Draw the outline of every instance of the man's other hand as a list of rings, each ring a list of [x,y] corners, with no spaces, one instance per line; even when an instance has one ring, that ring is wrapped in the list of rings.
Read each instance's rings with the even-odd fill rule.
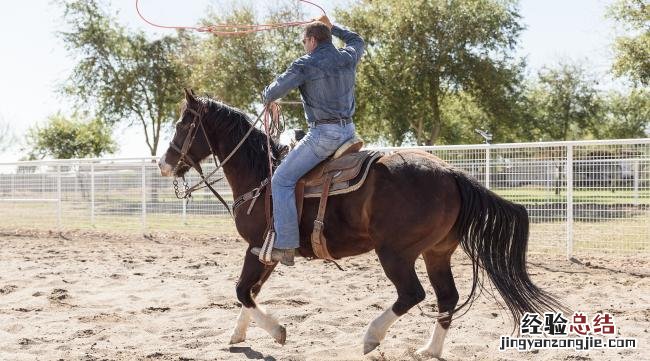
[[[323,15],[318,18],[315,18],[314,21],[319,21],[323,23],[331,30],[332,26],[332,24],[329,19],[326,15]]]

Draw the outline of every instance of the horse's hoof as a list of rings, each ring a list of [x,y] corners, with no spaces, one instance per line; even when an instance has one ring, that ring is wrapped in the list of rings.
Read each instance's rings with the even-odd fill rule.
[[[417,355],[423,357],[440,359],[440,353],[437,354],[431,351],[426,347],[425,347],[418,349],[416,352]]]
[[[367,342],[365,343],[364,344],[364,355],[369,353],[379,346],[380,343],[378,342]]]
[[[233,334],[231,337],[229,344],[235,344],[240,343],[245,341],[245,335],[241,335]]]
[[[284,345],[286,342],[286,329],[285,327],[280,325],[279,327],[278,325],[279,331],[275,338],[276,342],[282,345]]]

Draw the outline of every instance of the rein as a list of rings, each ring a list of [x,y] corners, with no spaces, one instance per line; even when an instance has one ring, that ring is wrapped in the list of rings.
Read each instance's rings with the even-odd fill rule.
[[[183,181],[184,189],[181,191],[178,186],[178,180],[175,178],[173,182],[175,194],[178,199],[189,199],[194,191],[207,187],[220,201],[232,216],[238,202],[234,202],[232,211],[221,195],[211,186],[224,178],[222,177],[209,182],[209,179],[227,163],[241,147],[253,131],[258,122],[264,117],[265,129],[267,133],[267,149],[269,164],[269,180],[272,173],[272,161],[270,143],[271,133],[281,131],[279,124],[280,109],[279,105],[271,103],[271,105],[265,107],[252,124],[247,132],[229,154],[222,162],[218,162],[217,160],[209,138],[202,121],[204,114],[203,106],[199,111],[189,108],[186,109],[195,116],[181,148],[172,140],[169,147],[181,154],[173,171],[174,174],[180,165],[186,164],[195,169],[199,174],[202,179],[190,188],[183,175]],[[210,150],[211,155],[216,166],[206,177],[199,163],[194,162],[187,154],[198,133],[200,127]],[[262,190],[267,184],[263,181],[261,186],[252,191],[259,196]]]
[[[222,162],[218,162],[217,160],[209,138],[202,121],[204,111],[202,107],[199,112],[190,108],[186,108],[195,116],[181,148],[172,140],[169,147],[181,154],[173,171],[174,174],[180,165],[186,164],[193,168],[199,173],[201,180],[194,185],[190,187],[182,176],[184,188],[181,192],[178,186],[178,179],[173,180],[175,194],[178,199],[189,199],[194,191],[207,187],[220,201],[232,217],[232,211],[221,195],[211,186],[224,178],[222,177],[209,182],[209,180],[214,174],[226,164],[239,149],[252,132],[264,113],[264,111],[258,115],[256,121],[252,123],[250,128],[240,141],[230,153]],[[211,155],[216,166],[206,177],[200,165],[186,155],[195,138],[200,127],[210,150]]]
[[[252,201],[247,210],[247,215],[250,215],[253,207],[258,198],[261,194],[263,190],[270,186],[270,182],[273,174],[273,166],[270,149],[271,149],[270,140],[271,136],[280,134],[284,130],[281,126],[282,122],[280,121],[281,109],[280,102],[273,102],[264,107],[264,125],[267,136],[267,141],[269,172],[269,176],[262,181],[259,186],[244,194],[234,200],[232,208],[234,213],[239,206],[248,201]],[[267,218],[270,218],[270,212],[267,210]],[[267,223],[269,223],[271,219],[267,219]]]

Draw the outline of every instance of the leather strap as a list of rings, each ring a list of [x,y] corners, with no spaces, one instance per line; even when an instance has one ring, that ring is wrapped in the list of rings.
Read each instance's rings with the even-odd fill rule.
[[[200,164],[196,163],[194,165],[195,170],[199,173],[199,174],[202,180],[209,189],[218,199],[226,209],[231,216],[232,216],[232,212],[230,208],[225,200],[212,186],[212,182],[209,182],[205,176],[204,175],[201,167]],[[213,182],[218,182],[221,178],[215,181]]]
[[[272,196],[271,182],[267,182],[266,186],[265,197],[265,215],[267,228],[267,232],[266,233],[273,230],[274,229],[273,222],[272,207],[272,203],[271,194]]]
[[[334,118],[330,119],[325,119],[315,120],[314,123],[315,125],[326,124],[339,124],[344,126],[345,125],[352,123],[352,119],[350,118]]]
[[[312,248],[316,257],[328,260],[334,260],[327,248],[327,242],[323,232],[324,226],[324,217],[331,184],[334,176],[334,172],[328,174],[325,182],[323,186],[323,191],[321,197],[317,216],[315,221],[311,238]]]
[[[224,198],[212,187],[211,183],[207,181],[203,175],[201,175],[205,183],[205,184],[209,189],[218,199],[226,209],[231,216],[232,216],[232,212],[230,208]]]
[[[250,214],[255,203],[258,198],[265,189],[266,186],[269,181],[269,178],[265,178],[258,187],[254,188],[250,191],[240,196],[234,200],[232,207],[233,214],[235,214],[238,207],[242,205],[246,202],[252,200],[252,201],[248,208],[247,215],[251,215]]]

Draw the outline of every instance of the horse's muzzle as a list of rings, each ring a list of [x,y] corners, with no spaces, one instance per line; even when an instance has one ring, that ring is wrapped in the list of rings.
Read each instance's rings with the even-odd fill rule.
[[[169,164],[165,162],[165,155],[163,155],[158,163],[159,168],[160,170],[161,176],[166,177],[171,177],[173,174],[173,167]]]

